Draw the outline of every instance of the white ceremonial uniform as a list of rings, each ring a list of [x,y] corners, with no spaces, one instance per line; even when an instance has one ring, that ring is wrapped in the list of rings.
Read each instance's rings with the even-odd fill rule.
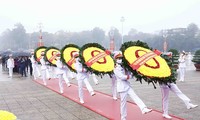
[[[99,84],[98,79],[97,79],[95,74],[94,73],[90,74],[92,75],[92,78],[95,84],[98,85]]]
[[[40,76],[41,76],[41,74],[39,70],[38,64],[34,57],[34,55],[32,55],[30,59],[32,64],[33,72],[33,76],[36,81],[36,73],[37,71],[37,75]]]
[[[178,81],[184,81],[185,74],[186,64],[186,56],[184,55],[185,56],[180,55],[182,56],[178,59],[179,63],[179,68],[180,76],[180,80]]]
[[[61,62],[59,58],[56,62],[57,70],[56,68],[56,73],[59,79],[59,83],[60,93],[63,93],[63,79],[64,79],[68,87],[70,86],[70,83],[67,77],[67,73],[69,70],[66,65],[65,67],[62,62]]]
[[[199,106],[198,105],[194,105],[190,103],[190,99],[184,94],[183,94],[175,83],[168,83],[167,85],[165,84],[160,84],[161,91],[162,93],[162,103],[163,115],[167,115],[168,117],[168,113],[169,97],[169,92],[170,90],[178,96],[185,104],[188,110],[189,109]],[[170,116],[169,118],[171,118]]]
[[[117,79],[115,75],[114,74],[111,76],[112,82],[112,87],[111,85],[113,99],[116,100],[117,100]]]
[[[49,72],[47,68],[46,61],[45,62],[44,58],[43,56],[40,60],[41,65],[41,69],[42,77],[44,85],[47,85],[46,79],[48,78],[49,80]]]
[[[9,58],[7,61],[7,67],[9,70],[9,77],[11,77],[12,79],[13,73],[14,63],[14,59],[13,58]]]
[[[83,101],[84,98],[83,93],[83,82],[85,83],[86,87],[92,96],[94,95],[93,89],[88,81],[89,77],[89,74],[85,72],[87,71],[83,68],[83,67],[81,63],[79,62],[79,58],[76,58],[75,66],[76,72],[77,70],[77,74],[78,88],[79,86],[78,90],[79,94],[80,102]]]
[[[124,68],[120,67],[122,66],[118,64],[117,63],[114,69],[114,73],[116,77],[117,81],[117,92],[119,92],[121,99],[120,112],[121,110],[121,120],[126,120],[127,112],[126,104],[127,100],[127,95],[129,95],[134,102],[138,105],[141,111],[145,108],[146,108],[146,106],[143,102],[135,93],[131,87],[130,82],[127,80],[128,76],[125,72]],[[130,73],[129,75],[131,76]]]

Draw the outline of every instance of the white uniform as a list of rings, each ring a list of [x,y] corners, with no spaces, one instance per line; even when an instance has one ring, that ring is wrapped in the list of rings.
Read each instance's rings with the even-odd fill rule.
[[[41,69],[42,77],[44,85],[47,85],[46,78],[50,79],[49,78],[49,71],[48,71],[46,63],[43,57],[40,59],[41,67]]]
[[[78,58],[76,58],[75,67],[75,68],[77,72],[77,76],[78,86],[79,88],[78,89],[80,101],[83,101],[84,98],[83,93],[83,89],[82,91],[83,87],[83,81],[85,83],[86,87],[92,96],[93,95],[94,95],[93,89],[88,81],[89,77],[89,74],[85,72],[87,71],[83,68],[83,67],[81,63],[79,62]]]
[[[191,103],[190,104],[190,99],[180,91],[180,90],[177,86],[176,84],[172,83],[168,83],[168,85],[162,84],[160,86],[162,94],[162,105],[163,113],[164,115],[168,115],[168,106],[169,102],[168,104],[169,98],[169,92],[170,90],[176,94],[185,104],[187,107],[187,108],[190,107]]]
[[[142,112],[142,110],[147,107],[146,106],[143,102],[135,93],[131,87],[130,83],[127,79],[129,75],[132,76],[129,74],[125,74],[125,70],[120,66],[122,65],[116,64],[116,66],[114,70],[114,73],[116,77],[117,81],[117,92],[119,92],[121,99],[121,106],[120,104],[121,108],[120,107],[121,115],[121,120],[126,120],[127,112],[126,104],[127,100],[127,95],[129,95],[134,102],[138,105]]]
[[[56,68],[56,73],[59,79],[59,81],[60,93],[63,93],[63,82],[62,84],[63,80],[63,78],[68,86],[69,88],[70,84],[70,83],[67,77],[67,73],[69,70],[66,65],[65,67],[60,60],[57,60],[56,62],[57,70]]]
[[[115,75],[114,74],[111,76],[112,78],[111,77],[112,81],[112,89],[111,87],[112,91],[112,95],[114,100],[117,100],[117,84],[116,86],[117,82],[117,79]]]
[[[95,74],[94,73],[90,74],[92,75],[92,78],[95,84],[98,85],[99,84],[98,79],[97,79]]]
[[[9,58],[7,61],[7,67],[9,70],[9,77],[11,77],[12,79],[13,73],[14,63],[14,59],[13,58]]]
[[[32,55],[30,59],[32,64],[33,72],[33,76],[36,81],[36,73],[37,71],[37,75],[40,76],[41,76],[41,74],[39,70],[38,64],[33,55]]]
[[[186,56],[184,55],[185,56],[180,55],[182,56],[178,59],[179,63],[179,68],[180,76],[180,80],[178,81],[184,81],[185,74],[186,64]]]

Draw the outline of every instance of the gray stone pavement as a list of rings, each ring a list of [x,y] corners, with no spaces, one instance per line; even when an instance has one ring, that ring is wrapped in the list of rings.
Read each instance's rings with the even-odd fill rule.
[[[21,120],[95,120],[106,120],[106,118],[62,96],[34,82],[30,76],[26,77],[20,77],[19,75],[15,74],[13,78],[8,78],[8,73],[0,70],[0,110],[5,110],[9,111],[13,113]],[[152,84],[145,83],[141,84],[133,80],[131,80],[132,87],[136,93],[144,102],[148,107],[161,111],[162,109],[161,98],[161,94],[159,86],[157,84],[157,89],[153,88]],[[192,64],[187,69],[185,82],[177,82],[178,87],[180,88],[182,92],[190,98],[193,103],[200,105],[200,71],[196,72]],[[196,109],[187,110],[184,104],[176,95],[171,92],[170,94],[169,113],[179,117],[184,118],[187,120],[200,120],[200,107],[194,108]],[[99,85],[95,86],[92,80],[90,81],[94,89],[111,95],[111,81],[109,77],[106,76],[102,78],[98,78],[100,83]],[[76,83],[78,81],[74,80],[70,82]]]

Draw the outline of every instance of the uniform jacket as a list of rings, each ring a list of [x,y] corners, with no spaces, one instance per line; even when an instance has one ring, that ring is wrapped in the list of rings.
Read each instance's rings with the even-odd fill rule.
[[[59,60],[57,60],[56,63],[57,69],[56,70],[56,74],[63,74],[67,72],[68,70],[67,66],[64,66],[62,62]]]
[[[85,67],[84,69],[81,63],[80,63],[78,58],[77,57],[75,64],[75,68],[77,72],[77,80],[88,78],[89,78],[89,74],[87,73]]]
[[[179,63],[179,67],[181,68],[185,68],[186,66],[186,60],[185,56],[183,56],[178,59]]]
[[[118,64],[117,63],[114,69],[114,73],[116,77],[117,81],[117,92],[124,92],[128,90],[131,86],[129,81],[127,80],[128,76],[128,75],[125,74],[125,72],[124,68],[120,67],[122,66]]]
[[[41,70],[43,70],[47,69],[47,66],[45,61],[44,58],[41,58],[40,60],[41,66]]]

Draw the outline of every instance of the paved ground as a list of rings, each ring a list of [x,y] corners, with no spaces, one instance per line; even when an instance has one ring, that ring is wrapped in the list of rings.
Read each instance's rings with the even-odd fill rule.
[[[107,120],[103,117],[62,96],[34,82],[33,82],[31,77],[23,77],[23,78],[16,74],[14,76],[12,79],[7,77],[7,72],[2,72],[0,68],[0,110],[5,110],[9,111],[13,113],[21,120]],[[193,66],[191,64],[187,69],[186,74],[186,78],[185,82],[176,82],[181,91],[185,94],[191,99],[193,103],[200,105],[200,72],[195,71]],[[141,84],[132,80],[131,81],[133,88],[137,94],[144,102],[148,107],[161,111],[161,94],[159,86],[155,90],[151,84],[149,85],[145,83]],[[189,120],[200,120],[200,107],[191,110],[187,110],[184,104],[178,97],[171,93],[170,96],[169,113]],[[107,77],[102,78],[104,79],[98,78],[101,83],[97,86],[91,81],[92,86],[95,90],[110,94],[111,94],[111,80]],[[72,82],[76,83],[76,80],[72,81]]]

